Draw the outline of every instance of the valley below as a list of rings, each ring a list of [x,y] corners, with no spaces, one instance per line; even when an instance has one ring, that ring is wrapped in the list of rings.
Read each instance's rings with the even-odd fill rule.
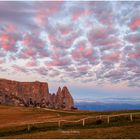
[[[131,102],[127,103],[123,102],[125,103],[112,103],[96,102],[77,102],[76,101],[75,106],[81,110],[86,110],[93,111],[91,110],[100,111],[115,111],[119,110],[117,111],[122,110],[140,110],[140,104],[139,102],[135,103]]]

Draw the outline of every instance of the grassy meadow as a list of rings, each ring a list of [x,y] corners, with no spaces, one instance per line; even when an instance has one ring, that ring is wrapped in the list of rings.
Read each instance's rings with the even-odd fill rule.
[[[53,138],[78,138],[82,139],[83,138],[93,138],[91,139],[98,138],[102,139],[105,138],[134,138],[139,139],[140,137],[139,133],[140,131],[140,114],[133,115],[133,121],[131,121],[129,115],[123,116],[118,116],[110,118],[110,122],[108,125],[107,120],[107,118],[103,117],[100,118],[99,115],[112,115],[124,113],[140,112],[140,111],[136,110],[130,111],[129,110],[123,111],[100,112],[90,111],[72,111],[50,110],[46,110],[42,108],[36,108],[16,107],[10,106],[0,105],[0,138],[19,138],[42,138],[46,139]],[[90,118],[85,121],[85,125],[83,127],[82,122],[83,121],[75,122],[61,122],[61,123],[59,127],[59,120],[63,120],[74,121],[91,116],[99,116],[96,118]]]

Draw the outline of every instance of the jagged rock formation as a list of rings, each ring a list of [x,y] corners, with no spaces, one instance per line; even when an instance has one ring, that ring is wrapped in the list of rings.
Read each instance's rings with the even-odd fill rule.
[[[56,108],[64,108],[64,107],[68,109],[69,108],[71,108],[74,103],[71,95],[67,88],[68,87],[63,87],[62,91],[60,87],[59,86],[56,96]]]
[[[60,87],[59,86],[57,93],[55,94],[50,94],[49,91],[48,84],[46,83],[37,81],[33,82],[20,82],[3,79],[0,79],[0,104],[7,104],[19,106],[23,106],[44,107],[62,109],[70,109],[74,107],[74,102],[72,97],[70,93],[67,88],[68,87],[63,87],[62,91]]]

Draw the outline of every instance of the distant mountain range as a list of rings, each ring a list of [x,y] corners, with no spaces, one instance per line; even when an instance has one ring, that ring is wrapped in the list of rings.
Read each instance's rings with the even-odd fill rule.
[[[103,111],[111,111],[115,110],[113,111],[118,110],[140,110],[140,102],[133,103],[132,101],[132,103],[130,102],[131,103],[125,102],[117,102],[119,103],[115,102],[114,103],[112,102],[97,102],[99,101],[84,99],[86,100],[78,99],[80,100],[75,100],[75,106],[80,110],[88,110]]]

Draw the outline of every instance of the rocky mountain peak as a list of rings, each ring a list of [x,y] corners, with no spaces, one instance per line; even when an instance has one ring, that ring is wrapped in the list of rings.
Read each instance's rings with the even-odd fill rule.
[[[21,82],[9,80],[4,79],[0,79],[0,104],[7,104],[21,106],[30,106],[37,107],[35,106],[44,107],[52,108],[65,109],[70,109],[74,106],[74,102],[72,97],[67,87],[65,86],[61,89],[59,86],[57,93],[55,94],[50,94],[49,91],[48,83],[36,81],[34,82]]]
[[[61,87],[60,89],[59,87],[56,95],[57,96],[56,103],[58,107],[59,109],[59,107],[67,109],[72,108],[74,106],[74,102],[72,96],[71,96],[69,91],[67,87],[65,85],[62,89],[61,91]]]
[[[56,95],[59,95],[61,92],[61,87],[59,87],[57,91]]]
[[[67,87],[65,86],[64,86],[61,92],[64,96],[69,94],[70,96],[70,93]]]

